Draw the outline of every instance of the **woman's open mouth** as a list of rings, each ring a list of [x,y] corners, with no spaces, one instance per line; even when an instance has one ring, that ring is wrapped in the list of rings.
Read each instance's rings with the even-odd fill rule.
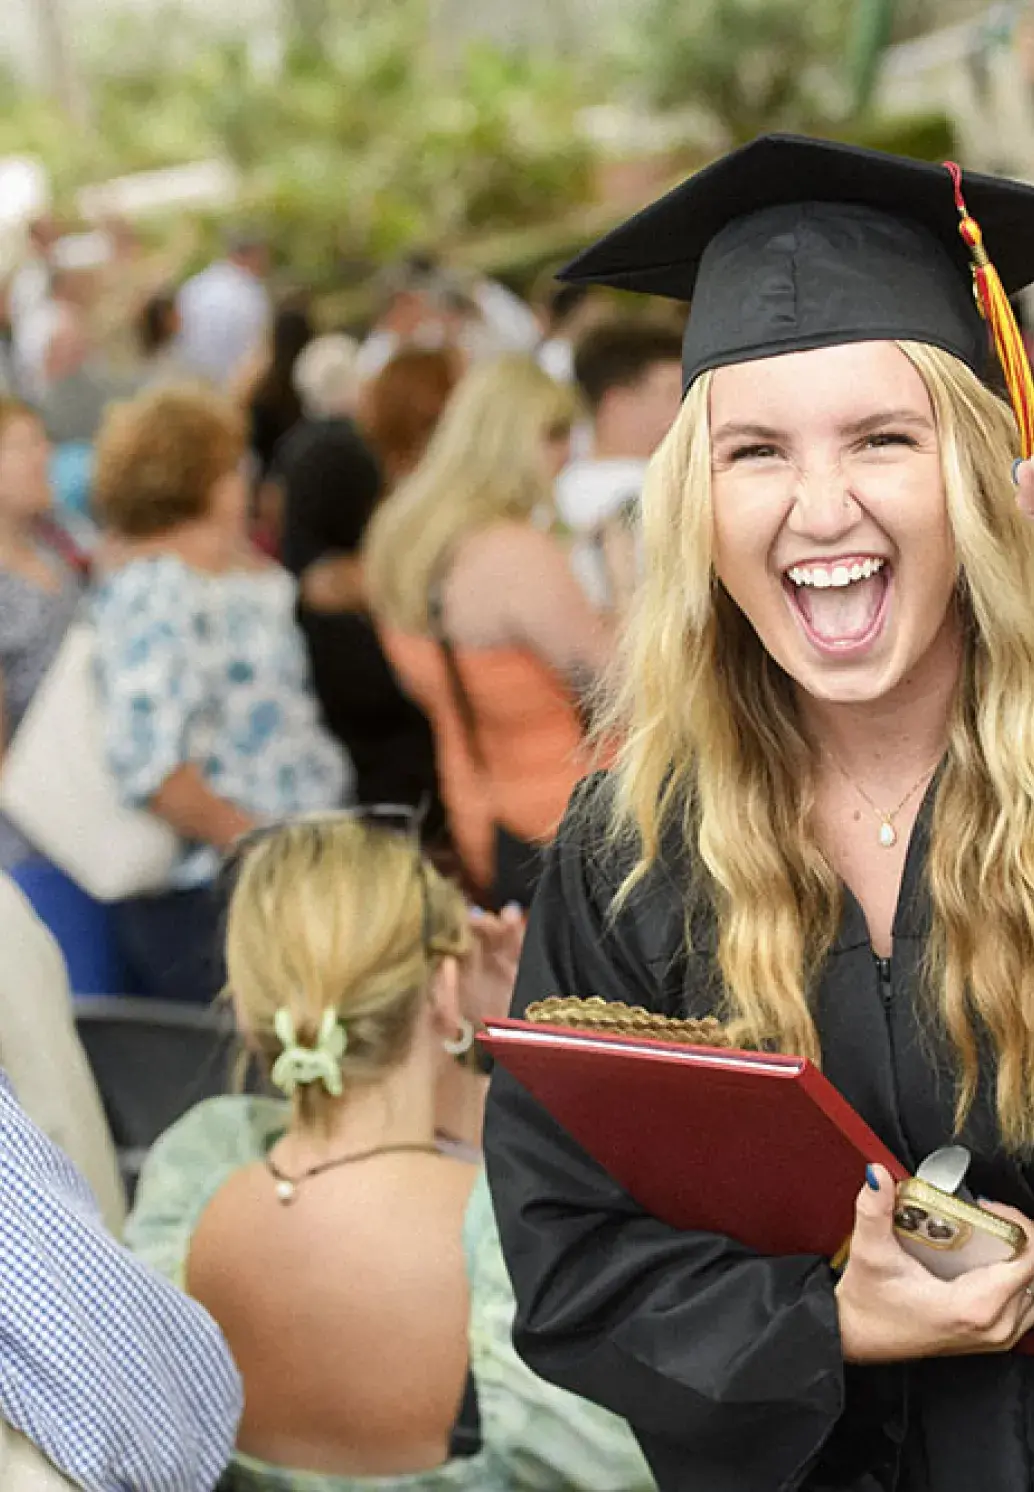
[[[892,575],[887,560],[878,556],[850,556],[833,560],[811,561],[789,567],[783,574],[783,585],[788,601],[808,640],[818,651],[841,658],[863,651],[872,645],[882,628],[886,615]]]

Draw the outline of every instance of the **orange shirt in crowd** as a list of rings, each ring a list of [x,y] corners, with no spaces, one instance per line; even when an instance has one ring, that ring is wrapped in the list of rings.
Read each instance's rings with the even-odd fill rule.
[[[479,745],[486,771],[473,760],[464,723],[458,713],[440,647],[432,638],[388,627],[381,630],[384,648],[406,691],[422,707],[434,730],[442,795],[458,851],[470,876],[482,887],[490,887],[493,877],[493,826],[498,821],[517,836],[530,841],[548,841],[555,832],[574,786],[593,766],[593,751],[585,740],[582,720],[568,687],[552,669],[532,652],[518,647],[476,648],[456,647],[456,659],[477,721]]]

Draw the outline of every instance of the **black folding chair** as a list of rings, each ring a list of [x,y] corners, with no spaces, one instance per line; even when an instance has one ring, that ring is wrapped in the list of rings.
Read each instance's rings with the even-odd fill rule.
[[[154,1000],[123,997],[88,997],[75,1000],[75,1021],[102,1098],[128,1194],[132,1197],[146,1153],[161,1133],[200,1100],[231,1091],[236,1037],[228,1008],[192,1006]]]

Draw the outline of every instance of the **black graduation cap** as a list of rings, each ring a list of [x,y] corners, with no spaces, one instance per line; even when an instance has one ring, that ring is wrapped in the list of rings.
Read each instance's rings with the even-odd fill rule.
[[[893,339],[927,342],[957,355],[980,375],[986,370],[989,345],[987,327],[974,288],[973,256],[959,232],[962,217],[982,236],[1007,295],[1034,281],[1034,188],[1008,180],[965,172],[963,205],[949,169],[838,143],[789,135],[768,135],[712,163],[585,251],[559,274],[564,281],[604,285],[693,302],[684,344],[685,388],[704,370],[751,359],[855,341]]]

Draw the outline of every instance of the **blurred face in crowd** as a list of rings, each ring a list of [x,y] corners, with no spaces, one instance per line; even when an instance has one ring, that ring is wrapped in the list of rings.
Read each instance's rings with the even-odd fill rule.
[[[663,440],[678,413],[682,398],[682,370],[680,361],[663,361],[652,364],[634,383],[610,389],[602,400],[596,422],[599,442],[607,454],[619,453],[648,460]]]
[[[228,256],[230,260],[259,280],[264,280],[270,273],[271,259],[268,247],[261,243],[246,243],[235,247]]]
[[[955,666],[957,625],[953,600],[957,567],[932,404],[923,379],[904,353],[891,342],[869,342],[796,353],[720,368],[714,375],[710,398],[715,569],[719,580],[753,627],[766,650],[807,696],[832,702],[861,704],[885,697],[900,685]]]
[[[629,380],[612,383],[598,398],[593,419],[593,447],[596,460],[616,459],[649,460],[663,440],[677,416],[682,400],[682,370],[680,357],[664,357],[650,363]]]
[[[682,369],[680,360],[655,363],[629,393],[634,409],[634,417],[641,433],[644,446],[648,446],[651,455],[661,443],[678,414],[682,399]]]
[[[9,519],[21,520],[35,517],[48,510],[51,500],[48,470],[50,449],[42,423],[31,413],[16,413],[0,427],[0,514]]]

